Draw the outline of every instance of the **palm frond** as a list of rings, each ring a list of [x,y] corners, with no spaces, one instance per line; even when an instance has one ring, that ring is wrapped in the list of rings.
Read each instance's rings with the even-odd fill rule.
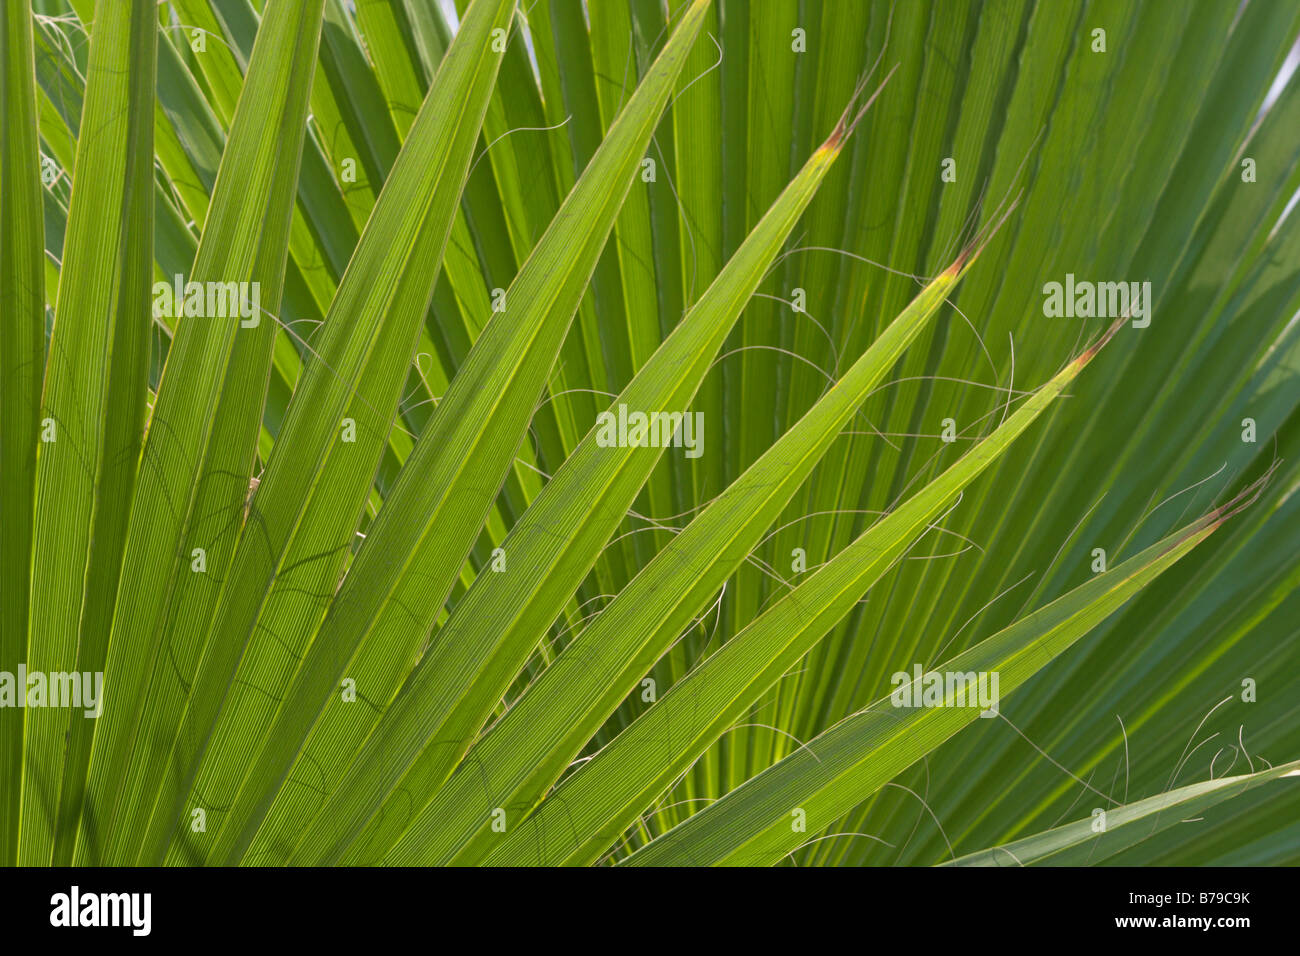
[[[705,0],[376,2],[337,0],[35,0],[6,4],[0,26],[0,861],[11,864],[574,864],[1297,863],[1295,773],[1300,452],[1299,9],[1266,0],[974,0],[968,3]],[[922,684],[936,662],[943,672],[998,679],[997,707],[900,705],[891,689]],[[182,304],[189,287],[239,291],[229,311]],[[91,707],[64,706],[72,674],[103,690]]]

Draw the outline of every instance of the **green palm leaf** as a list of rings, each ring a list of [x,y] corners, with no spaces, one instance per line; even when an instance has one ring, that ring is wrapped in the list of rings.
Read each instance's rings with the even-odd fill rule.
[[[0,24],[0,860],[9,864],[997,864],[1294,863],[1300,860],[1293,772],[1300,745],[1295,675],[1300,494],[1299,10],[1267,0],[1000,0],[828,3],[788,0],[363,2],[344,0],[32,0],[6,4]],[[1000,674],[999,720],[968,707],[890,708],[898,674],[944,659],[953,671]],[[158,308],[153,284],[179,281],[259,291],[252,317]],[[630,413],[679,416],[645,437],[609,424]],[[73,707],[72,674],[103,690],[93,707]]]
[[[0,500],[4,538],[0,545],[0,657],[7,665],[23,663],[26,659],[34,487],[45,340],[44,277],[44,240],[39,179],[30,174],[38,159],[32,31],[29,11],[19,4],[6,5],[0,28],[0,118],[6,133],[0,161],[0,275],[5,293],[0,299],[0,478],[5,492]],[[23,714],[8,708],[0,712],[0,763],[6,781],[19,780],[22,774]],[[10,866],[16,859],[21,790],[7,783],[0,798],[0,860]]]
[[[1300,761],[1237,776],[1221,778],[1190,785],[1114,809],[1104,810],[1104,816],[1098,815],[1001,846],[966,855],[947,864],[958,866],[993,866],[1047,864],[1060,866],[1096,864],[1160,832],[1187,820],[1187,816],[1202,811],[1263,784],[1284,777],[1300,775]]]
[[[818,831],[969,722],[998,708],[983,711],[969,705],[964,688],[959,698],[950,690],[933,705],[903,704],[909,708],[902,716],[890,713],[890,706],[901,706],[891,695],[844,719],[796,751],[628,859],[631,865],[773,864],[805,843],[806,817],[811,816]],[[1010,693],[1042,666],[1058,655],[1216,528],[1217,518],[1207,518],[1172,536],[945,663],[943,674],[998,674],[1000,693]],[[919,675],[904,685],[914,702],[928,689]]]

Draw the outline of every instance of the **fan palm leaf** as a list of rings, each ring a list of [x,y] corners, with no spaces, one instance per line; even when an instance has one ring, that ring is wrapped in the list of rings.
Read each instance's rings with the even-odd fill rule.
[[[1293,211],[1300,181],[1299,11],[1267,0],[926,2],[377,0],[35,0],[5,5],[0,31],[0,861],[11,864],[855,864],[1296,863],[1297,656],[1300,415],[1300,249]],[[933,674],[991,680],[993,701],[925,695]],[[52,706],[74,673],[86,707]]]

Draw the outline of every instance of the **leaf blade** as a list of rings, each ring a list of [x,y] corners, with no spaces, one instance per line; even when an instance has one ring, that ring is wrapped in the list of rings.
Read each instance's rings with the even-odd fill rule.
[[[742,865],[774,864],[806,841],[804,833],[790,825],[792,809],[802,809],[810,816],[816,833],[942,741],[979,717],[975,709],[951,706],[915,709],[900,719],[889,713],[891,698],[885,698],[842,722],[626,859],[625,865],[671,865],[675,863]],[[1025,680],[1212,533],[1221,521],[1214,513],[1180,531],[949,661],[944,671],[959,673],[998,672],[1001,695],[1012,692]]]

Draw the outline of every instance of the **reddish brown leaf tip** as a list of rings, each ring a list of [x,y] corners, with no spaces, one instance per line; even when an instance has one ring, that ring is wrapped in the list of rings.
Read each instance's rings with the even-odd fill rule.
[[[867,81],[875,70],[875,66],[861,77],[835,127],[821,148],[828,151],[838,152],[871,106],[884,89],[900,65],[896,63],[871,95],[859,106],[855,106],[865,90]]]
[[[1080,366],[1086,365],[1110,340],[1128,320],[1128,316],[1121,316],[1115,320],[1097,342],[1087,348],[1076,361]]]

